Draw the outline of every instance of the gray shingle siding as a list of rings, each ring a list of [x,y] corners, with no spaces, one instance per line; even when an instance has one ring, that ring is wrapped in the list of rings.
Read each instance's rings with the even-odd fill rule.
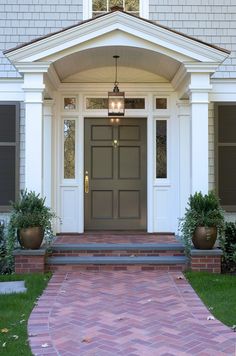
[[[19,77],[19,75],[14,68],[4,56],[1,51],[3,51],[36,38],[61,29],[68,26],[78,23],[82,20],[83,0],[4,0],[0,0],[0,7],[0,77]]]
[[[236,78],[236,0],[154,0],[150,0],[150,19],[176,30],[187,34],[199,39],[232,51],[230,56],[218,70],[214,75],[214,78]]]

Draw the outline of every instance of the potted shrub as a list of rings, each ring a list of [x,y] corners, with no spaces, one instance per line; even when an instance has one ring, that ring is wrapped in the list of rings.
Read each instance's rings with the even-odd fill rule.
[[[224,212],[220,205],[219,200],[213,191],[208,194],[204,195],[200,192],[196,192],[195,194],[190,196],[186,210],[185,215],[180,224],[180,231],[184,239],[187,246],[191,246],[191,240],[192,240],[194,247],[198,249],[212,249],[215,243],[217,236],[217,232],[220,231],[221,232],[224,226]]]
[[[36,249],[40,248],[42,242],[45,235],[46,240],[51,239],[52,235],[52,219],[56,216],[45,204],[45,198],[41,198],[39,194],[37,196],[35,192],[24,190],[26,191],[21,191],[20,198],[19,200],[11,204],[12,208],[10,218],[8,229],[9,233],[8,234],[9,243],[11,240],[13,246],[17,236],[17,238],[22,248],[29,249]]]

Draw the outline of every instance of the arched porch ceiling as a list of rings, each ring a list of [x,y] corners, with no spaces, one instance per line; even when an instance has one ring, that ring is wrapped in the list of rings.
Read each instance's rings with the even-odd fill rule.
[[[74,53],[58,60],[53,64],[59,77],[62,82],[114,82],[114,62],[113,55],[119,55],[120,57],[118,63],[118,80],[121,82],[167,82],[171,81],[179,67],[180,63],[172,58],[157,52],[135,47],[125,46],[108,46],[106,47],[94,48]]]

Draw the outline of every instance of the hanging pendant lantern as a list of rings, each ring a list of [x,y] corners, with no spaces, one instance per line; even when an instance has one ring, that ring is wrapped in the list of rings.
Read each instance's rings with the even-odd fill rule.
[[[125,112],[125,94],[124,92],[120,92],[119,90],[117,78],[117,61],[119,57],[118,55],[112,57],[115,59],[115,78],[114,87],[112,92],[108,92],[108,116],[114,116],[112,117],[120,116],[124,116]]]

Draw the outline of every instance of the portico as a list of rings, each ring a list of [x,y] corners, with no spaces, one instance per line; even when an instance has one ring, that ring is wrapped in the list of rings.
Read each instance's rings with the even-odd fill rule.
[[[125,119],[146,119],[146,158],[141,158],[146,165],[146,187],[146,214],[147,222],[145,228],[146,232],[177,232],[178,218],[182,216],[189,194],[199,191],[208,192],[208,116],[209,94],[212,90],[211,76],[228,55],[227,51],[204,43],[156,24],[118,10],[85,22],[11,50],[7,51],[6,55],[24,77],[23,85],[25,108],[25,184],[27,189],[36,191],[46,197],[47,203],[53,207],[61,220],[57,227],[57,232],[83,232],[85,217],[84,204],[85,196],[84,187],[86,144],[84,125],[86,118],[107,119],[106,101],[107,94],[112,88],[114,72],[112,56],[118,53],[120,57],[119,77],[120,87],[130,101],[127,105]],[[113,152],[112,139],[106,138],[108,150]],[[138,193],[126,195],[131,199],[138,201]],[[131,146],[133,131],[126,141],[126,146]],[[133,192],[138,190],[133,186],[121,189]],[[70,145],[70,158],[68,158],[68,141]],[[107,207],[113,206],[108,197]]]

